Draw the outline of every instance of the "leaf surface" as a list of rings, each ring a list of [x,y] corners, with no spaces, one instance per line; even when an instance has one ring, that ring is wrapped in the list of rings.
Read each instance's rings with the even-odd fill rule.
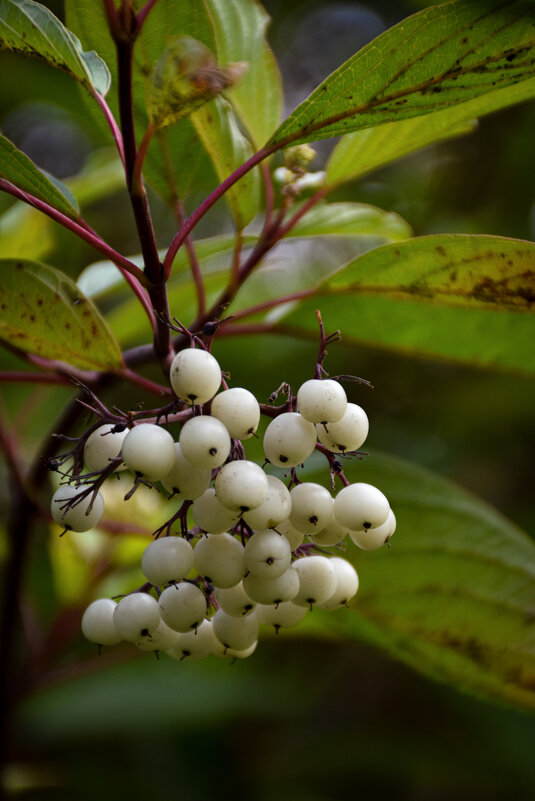
[[[96,92],[103,96],[107,93],[110,83],[110,74],[105,62],[93,51],[84,52],[77,37],[69,30],[44,6],[32,0],[0,0],[0,48],[39,59],[65,72],[74,78],[91,93]]]
[[[122,367],[121,351],[106,323],[91,301],[86,298],[72,281],[55,268],[32,261],[0,259],[0,338],[21,350],[52,360],[59,360],[80,368],[94,370],[112,370]]]
[[[270,140],[270,144],[284,145],[290,142],[302,142],[344,134],[383,123],[430,114],[528,80],[535,75],[535,18],[531,0],[455,0],[425,9],[404,20],[369,43],[327,78],[283,123]]]
[[[359,573],[360,588],[349,609],[324,615],[314,628],[337,631],[345,637],[364,638],[387,650],[396,657],[435,679],[485,698],[531,710],[535,710],[535,542],[488,505],[437,475],[404,460],[372,453],[361,463],[351,463],[345,471],[351,481],[364,481],[380,488],[387,496],[396,515],[398,525],[389,548],[367,553],[349,544],[347,555]],[[324,472],[306,475],[307,480],[325,482]]]
[[[26,192],[27,192],[50,205],[72,219],[77,219],[79,215],[76,200],[68,188],[56,179],[49,176],[42,171],[21,151],[7,138],[0,134],[0,177]]]
[[[426,146],[440,141],[472,132],[476,125],[476,118],[535,96],[535,78],[484,95],[467,102],[431,113],[423,117],[383,123],[372,128],[353,132],[343,137],[333,150],[327,166],[327,182],[331,185],[336,185],[363,175],[375,169]]]
[[[345,340],[417,354],[530,373],[535,371],[535,355],[532,345],[535,334],[535,318],[531,313],[534,301],[535,245],[524,241],[489,236],[435,235],[384,246],[364,254],[330,277],[320,286],[313,300],[303,302],[296,308],[288,307],[289,315],[285,321],[295,331],[316,331],[314,310],[319,307],[330,321],[330,327],[343,330]]]
[[[316,206],[306,213],[304,217],[288,233],[287,237],[308,237],[329,235],[334,236],[375,236],[394,241],[410,237],[412,232],[410,226],[400,215],[365,204],[346,202],[336,202]]]

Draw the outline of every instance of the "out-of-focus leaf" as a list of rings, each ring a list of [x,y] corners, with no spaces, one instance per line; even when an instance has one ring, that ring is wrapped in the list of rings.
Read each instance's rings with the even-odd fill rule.
[[[67,187],[74,195],[81,206],[93,203],[125,187],[124,167],[114,151],[107,149],[103,151],[97,151],[89,158],[82,171],[66,181]]]
[[[110,74],[104,61],[94,52],[84,52],[78,39],[44,6],[32,0],[0,0],[0,48],[37,58],[59,69],[73,77],[92,93],[97,92],[101,95],[105,95],[110,85]]]
[[[216,98],[192,114],[192,121],[206,150],[210,155],[220,181],[224,180],[252,155],[252,148],[238,128],[231,106],[221,98]],[[259,169],[255,168],[249,172],[227,191],[226,195],[236,227],[241,230],[256,216],[260,201],[260,182]]]
[[[248,65],[248,69],[236,85],[227,92],[236,114],[257,147],[261,146],[279,125],[282,111],[282,94],[281,79],[275,58],[265,38],[265,33],[269,18],[260,4],[246,0],[204,0],[214,28],[217,50],[220,63],[243,61]]]
[[[528,372],[535,371],[535,355],[532,345],[535,333],[535,318],[527,312],[533,308],[535,247],[532,243],[499,237],[458,235],[438,235],[424,237],[393,245],[387,245],[365,254],[329,278],[319,289],[313,300],[304,302],[290,313],[285,322],[295,330],[315,331],[314,310],[319,307],[331,319],[333,327],[342,329],[346,340],[447,359]]]
[[[340,202],[315,206],[288,232],[288,237],[337,236],[374,236],[395,241],[408,238],[412,233],[410,226],[400,215],[365,204],[346,202]]]
[[[244,63],[218,65],[212,52],[202,43],[190,36],[180,36],[166,47],[153,69],[148,88],[148,107],[151,120],[156,128],[165,127],[187,116],[239,80],[246,67]]]
[[[454,0],[447,3],[425,9],[404,20],[372,41],[328,77],[283,123],[270,140],[270,144],[286,144],[336,136],[383,123],[425,115],[489,94],[490,110],[494,110],[492,94],[495,90],[527,81],[535,75],[535,19],[531,0]],[[479,114],[485,113],[483,102]]]
[[[22,190],[29,193],[53,207],[72,219],[76,219],[78,215],[78,210],[75,198],[67,187],[58,180],[47,175],[42,171],[21,151],[8,139],[0,135],[0,177]]]
[[[435,142],[469,133],[475,129],[476,118],[535,96],[535,78],[489,93],[464,103],[421,117],[383,123],[372,128],[351,133],[343,137],[333,150],[327,166],[327,181],[330,185],[343,183],[365,174],[377,168]]]
[[[54,244],[53,223],[49,218],[22,202],[17,202],[0,217],[0,253],[2,257],[12,259],[25,258],[35,260],[43,258],[52,248]]]
[[[387,496],[396,515],[398,526],[390,547],[369,553],[348,545],[348,556],[359,573],[360,587],[350,609],[325,615],[315,621],[315,630],[335,630],[347,637],[366,638],[432,678],[488,699],[515,705],[532,711],[535,707],[535,542],[495,510],[439,476],[406,461],[371,453],[363,463],[351,463],[344,471],[351,481],[364,481],[380,488]],[[306,479],[325,483],[325,472],[307,474]]]
[[[7,260],[0,260],[0,338],[26,352],[86,369],[109,370],[120,368],[122,364],[121,352],[106,323],[91,301],[85,297],[74,283],[58,270],[46,265],[26,260]]]

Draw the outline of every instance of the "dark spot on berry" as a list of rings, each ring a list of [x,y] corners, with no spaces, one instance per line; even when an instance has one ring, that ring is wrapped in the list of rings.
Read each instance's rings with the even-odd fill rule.
[[[367,521],[363,523],[363,528],[367,530],[368,529],[372,527],[372,524],[369,522]]]
[[[141,630],[140,633],[141,636],[145,637],[149,635],[149,630],[146,628],[145,628]]]
[[[279,455],[279,461],[283,463],[285,463],[288,461],[288,457],[284,455],[280,454],[282,455]]]
[[[318,517],[316,515],[312,515],[309,519],[309,522],[314,525],[317,525],[318,521]]]
[[[194,403],[198,396],[194,395],[195,394],[190,394],[189,396],[188,394],[188,399],[191,400],[192,403]]]
[[[270,565],[274,564],[275,560],[273,557],[269,557],[265,560],[266,562],[266,564]]]
[[[246,604],[243,608],[242,616],[243,615],[252,610],[254,608],[252,604]]]
[[[240,510],[243,512],[245,512],[249,511],[249,507],[247,506],[240,506]]]
[[[209,453],[211,456],[215,456],[217,453],[217,448],[213,447],[209,449]]]

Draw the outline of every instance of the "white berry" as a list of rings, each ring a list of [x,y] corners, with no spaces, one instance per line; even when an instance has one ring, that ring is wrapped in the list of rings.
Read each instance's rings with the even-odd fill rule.
[[[359,585],[359,581],[357,573],[354,568],[347,560],[338,557],[334,557],[329,559],[331,566],[334,570],[337,584],[334,593],[324,602],[317,604],[318,608],[331,611],[343,605],[347,605],[357,592]]]
[[[181,351],[174,357],[170,370],[170,383],[177,397],[189,404],[196,405],[204,404],[216,394],[221,382],[221,369],[216,359],[206,350],[189,348]]]
[[[258,426],[260,418],[260,409],[257,399],[249,390],[239,387],[235,387],[222,392],[214,398],[211,407],[211,415],[223,422],[229,432],[231,437],[242,440],[252,437]]]
[[[219,588],[230,588],[239,583],[245,574],[245,564],[244,547],[238,540],[226,533],[216,535],[208,534],[199,540],[194,549],[194,565],[199,574],[207,581]]]
[[[220,608],[212,619],[213,630],[216,637],[226,648],[231,648],[240,651],[245,650],[255,643],[258,637],[259,627],[258,621],[254,612],[244,617],[237,617],[229,615]]]
[[[201,530],[215,534],[221,534],[231,528],[238,522],[239,516],[236,512],[227,508],[222,505],[216,496],[214,488],[208,488],[201,496],[194,500],[192,507],[192,515],[195,522]]]
[[[171,582],[179,581],[187,575],[193,564],[193,548],[186,540],[178,536],[169,536],[159,538],[150,543],[142,554],[141,568],[148,581],[155,585],[166,585]]]
[[[389,502],[381,491],[372,485],[365,483],[356,483],[345,487],[339,492],[334,501],[334,515],[338,523],[351,531],[362,531],[382,525],[387,520],[390,510]]]
[[[165,589],[161,594],[158,602],[162,619],[173,630],[179,632],[187,632],[196,629],[205,617],[207,609],[206,599],[199,587],[189,582],[181,582]]]
[[[66,529],[81,532],[85,532],[96,526],[99,522],[104,512],[104,501],[100,493],[96,494],[91,510],[89,510],[92,497],[91,493],[80,500],[74,501],[75,505],[66,506],[67,502],[81,495],[88,488],[83,486],[75,487],[71,485],[62,485],[54,493],[51,500],[51,515],[56,523]]]
[[[341,419],[346,411],[347,401],[346,393],[340,383],[331,379],[312,379],[302,384],[297,393],[297,402],[299,411],[305,419],[313,423],[320,423],[335,422]]]
[[[265,500],[260,506],[245,513],[242,517],[250,527],[256,530],[263,530],[275,527],[283,521],[287,519],[291,511],[291,500],[289,491],[282,481],[275,476],[267,475],[268,489],[267,495]]]
[[[289,520],[295,528],[306,533],[311,533],[322,530],[331,520],[333,516],[333,499],[326,488],[313,482],[307,482],[296,485],[291,491],[292,509]]]
[[[280,415],[271,421],[266,430],[263,442],[265,456],[271,463],[280,467],[295,467],[309,457],[316,446],[316,430],[313,424],[308,421],[298,413],[288,412]]]
[[[331,564],[331,560],[323,556],[311,556],[302,558],[293,563],[293,568],[298,572],[300,583],[299,592],[292,600],[296,605],[311,607],[329,599],[336,590],[337,582],[334,570]]]
[[[231,447],[231,441],[230,436],[224,424],[216,418],[206,415],[202,415],[189,419],[181,429],[179,440],[181,447],[182,453],[187,460],[198,467],[211,469],[221,466],[226,460],[229,455]]]
[[[92,642],[101,645],[113,645],[119,643],[122,639],[115,626],[113,620],[114,611],[117,604],[112,599],[102,598],[91,603],[84,612],[81,623],[82,632],[87,639]]]
[[[121,599],[114,610],[113,621],[118,632],[124,640],[134,642],[140,638],[152,634],[158,627],[161,620],[158,603],[152,596],[141,592],[135,592]]]
[[[267,531],[255,533],[247,542],[245,546],[245,564],[247,569],[252,575],[267,579],[278,577],[289,568],[291,560],[291,549],[288,541],[284,536],[268,529]]]
[[[84,446],[84,462],[90,472],[102,471],[110,465],[110,460],[120,455],[123,442],[128,432],[127,427],[122,431],[114,432],[115,424],[103,424],[90,434]],[[116,466],[116,470],[125,467],[124,463],[120,463]]]
[[[151,481],[158,481],[169,473],[175,463],[175,451],[173,438],[169,432],[159,426],[149,423],[144,423],[136,426],[129,431],[123,442],[122,451],[123,460],[127,467],[135,473]]]
[[[367,415],[361,407],[352,403],[348,403],[344,415],[338,422],[318,423],[316,427],[317,435],[320,442],[331,451],[341,453],[356,451],[362,446],[368,435],[369,425]]]
[[[267,477],[261,467],[252,461],[244,460],[235,460],[224,465],[215,479],[215,490],[217,499],[226,507],[237,512],[245,512],[258,507],[265,501],[268,491],[268,482]]]
[[[386,521],[378,527],[360,531],[349,532],[350,537],[355,544],[360,548],[364,550],[375,550],[383,546],[390,538],[394,534],[396,527],[396,519],[394,513],[390,510]]]
[[[173,493],[175,498],[192,500],[198,497],[206,490],[210,483],[212,472],[210,468],[204,468],[195,466],[184,457],[181,447],[179,443],[175,443],[175,460],[171,471],[162,478],[162,483],[167,491]]]

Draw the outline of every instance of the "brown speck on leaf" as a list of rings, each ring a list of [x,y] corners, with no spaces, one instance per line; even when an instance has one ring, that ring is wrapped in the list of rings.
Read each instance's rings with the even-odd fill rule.
[[[71,329],[71,327],[70,323],[66,322],[68,323],[65,323],[65,328],[69,330]]]
[[[467,36],[466,36],[461,39],[461,44],[463,44],[463,45],[468,43],[469,39]]]
[[[457,275],[458,275],[457,271],[452,271],[450,274],[449,279],[453,284],[457,279]]]
[[[401,250],[400,252],[399,248],[395,248],[393,252],[394,252],[394,255],[399,256],[397,257],[401,256]]]
[[[435,247],[436,251],[439,255],[440,255],[444,257],[446,256],[446,251],[444,247],[440,245]]]
[[[98,333],[98,329],[96,324],[94,322],[91,327],[91,332],[94,337],[96,337]]]
[[[38,306],[42,306],[43,304],[43,300],[40,298],[37,299],[37,304]]]
[[[31,317],[29,318],[31,322],[35,322],[35,317],[33,314],[29,316]]]

